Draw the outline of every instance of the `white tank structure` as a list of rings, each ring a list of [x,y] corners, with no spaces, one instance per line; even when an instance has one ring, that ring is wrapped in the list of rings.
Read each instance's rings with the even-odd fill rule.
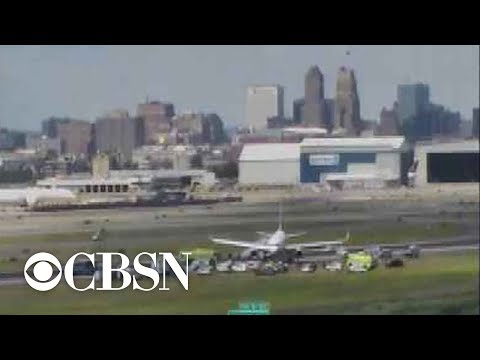
[[[71,201],[76,199],[75,195],[72,191],[64,189],[46,189],[31,187],[27,188],[21,189],[0,189],[0,204],[11,204],[32,206],[41,202],[61,203]]]

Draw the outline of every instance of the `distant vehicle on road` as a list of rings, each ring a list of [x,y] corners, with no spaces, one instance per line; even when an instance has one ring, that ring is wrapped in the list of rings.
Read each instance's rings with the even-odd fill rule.
[[[346,263],[346,267],[348,271],[353,272],[366,272],[374,268],[376,264],[374,257],[370,253],[363,251],[361,251],[356,253],[348,254]]]
[[[390,260],[389,260],[385,263],[385,267],[389,268],[398,267],[402,267],[404,266],[404,262],[402,258],[397,257]]]
[[[78,261],[80,262],[76,262],[73,266],[73,276],[91,276],[95,274],[95,266],[89,261]]]
[[[220,272],[231,272],[232,270],[232,265],[234,263],[230,260],[226,261],[217,263],[216,268],[217,271]]]
[[[312,273],[316,271],[317,269],[317,264],[315,263],[307,263],[309,262],[301,264],[300,269],[301,272],[305,272]]]
[[[420,254],[420,250],[419,246],[415,245],[409,245],[406,251],[404,251],[403,255],[410,258],[418,258]]]
[[[203,265],[201,266],[194,272],[198,275],[211,275],[211,270],[212,270],[210,265],[205,266]]]
[[[331,262],[330,262],[325,265],[325,269],[329,271],[341,271],[343,268],[343,263],[340,261],[333,261]]]
[[[261,261],[257,260],[249,260],[251,261],[247,261],[246,264],[248,270],[254,270],[258,269],[261,265]]]
[[[264,264],[254,271],[255,275],[260,276],[272,276],[276,274],[277,273],[276,269],[274,265],[270,263],[266,263]]]
[[[279,273],[283,273],[288,272],[289,269],[287,264],[283,262],[276,262],[278,263],[274,263],[273,266],[276,272]]]
[[[234,262],[231,267],[232,271],[237,272],[246,272],[247,270],[247,266],[245,262]]]
[[[133,266],[132,264],[125,269],[131,276],[136,276],[134,277],[138,280],[140,280],[145,277],[144,276],[138,273]],[[141,261],[140,264],[148,268],[155,269],[155,266],[153,262],[149,261]],[[120,280],[121,277],[121,273],[120,272],[116,272],[117,276]]]

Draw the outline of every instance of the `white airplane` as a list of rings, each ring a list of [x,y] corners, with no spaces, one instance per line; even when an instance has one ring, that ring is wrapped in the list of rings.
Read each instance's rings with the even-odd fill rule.
[[[246,241],[240,241],[222,238],[210,238],[213,243],[248,249],[241,256],[246,256],[254,252],[258,252],[268,254],[270,255],[282,250],[292,250],[300,252],[304,249],[315,248],[331,249],[333,247],[341,247],[345,241],[348,241],[350,236],[348,232],[347,233],[345,239],[330,241],[324,241],[303,243],[287,244],[287,240],[305,235],[307,232],[293,233],[286,233],[283,228],[282,209],[281,204],[279,207],[279,224],[277,229],[274,233],[262,232],[257,232],[257,234],[261,236],[260,240],[254,242]]]

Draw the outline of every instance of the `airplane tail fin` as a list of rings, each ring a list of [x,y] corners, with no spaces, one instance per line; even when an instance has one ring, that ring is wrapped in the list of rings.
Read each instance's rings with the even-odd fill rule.
[[[282,202],[279,202],[279,223],[278,230],[283,230],[283,223]]]

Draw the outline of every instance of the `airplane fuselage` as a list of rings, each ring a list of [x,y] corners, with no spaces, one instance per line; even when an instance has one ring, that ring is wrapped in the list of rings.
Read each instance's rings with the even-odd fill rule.
[[[242,252],[241,255],[242,258],[247,258],[255,254],[272,254],[277,252],[284,248],[286,241],[287,237],[284,231],[279,229],[274,233],[270,236],[260,240],[256,243],[264,245],[267,245],[272,248],[268,250],[259,250],[253,247]]]
[[[263,244],[280,248],[283,247],[286,241],[286,235],[284,231],[282,230],[278,230],[269,237],[262,241]]]

